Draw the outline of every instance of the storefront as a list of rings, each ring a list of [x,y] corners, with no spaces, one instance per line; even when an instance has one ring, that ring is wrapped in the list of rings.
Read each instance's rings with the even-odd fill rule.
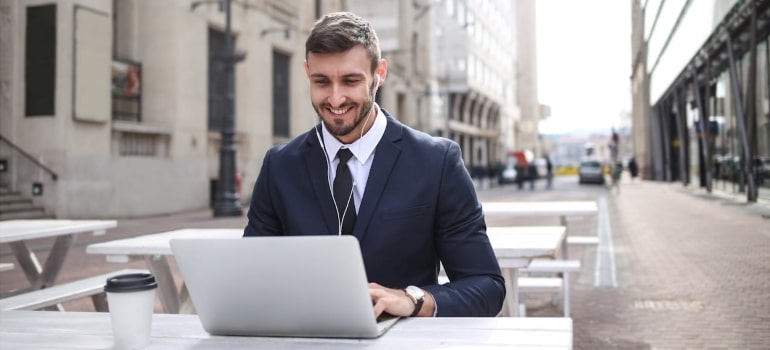
[[[680,181],[686,185],[699,186],[707,189],[744,194],[749,202],[759,198],[770,199],[770,59],[770,0],[746,0],[742,1],[681,1],[680,7],[657,8],[657,25],[666,11],[677,13],[668,35],[657,35],[664,44],[657,44],[653,29],[644,40],[648,51],[646,65],[649,69],[649,99],[648,126],[649,146],[647,150],[649,167],[648,178],[665,181]],[[721,5],[725,14],[721,20],[714,22],[712,31],[697,49],[687,60],[681,60],[681,47],[689,45],[682,41],[686,33],[693,37],[689,21],[696,15],[719,13]]]

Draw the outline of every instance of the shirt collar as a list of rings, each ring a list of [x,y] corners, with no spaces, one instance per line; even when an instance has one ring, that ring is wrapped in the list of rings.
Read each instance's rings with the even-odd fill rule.
[[[363,165],[374,152],[378,143],[384,134],[387,124],[385,116],[381,111],[379,106],[375,103],[375,114],[372,127],[360,138],[351,144],[342,144],[339,140],[329,133],[323,122],[322,124],[322,132],[325,149],[330,160],[335,159],[338,150],[343,147],[350,149],[357,160]]]

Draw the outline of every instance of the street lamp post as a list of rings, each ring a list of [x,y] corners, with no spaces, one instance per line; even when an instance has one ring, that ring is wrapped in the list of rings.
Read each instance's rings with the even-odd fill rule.
[[[225,46],[225,54],[217,58],[224,62],[224,68],[226,85],[224,111],[222,122],[219,164],[219,178],[216,199],[214,205],[214,217],[242,216],[242,209],[239,199],[239,194],[235,192],[235,171],[236,167],[235,160],[236,151],[233,140],[234,132],[234,113],[235,109],[234,84],[234,74],[235,64],[242,59],[242,55],[236,55],[233,43],[231,23],[231,0],[223,0],[224,9],[226,17]]]

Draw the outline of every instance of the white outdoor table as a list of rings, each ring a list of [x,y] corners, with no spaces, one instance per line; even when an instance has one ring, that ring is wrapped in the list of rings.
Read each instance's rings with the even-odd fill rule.
[[[157,279],[161,304],[168,313],[190,313],[194,310],[184,283],[180,291],[177,291],[176,284],[167,258],[173,255],[169,243],[173,238],[242,238],[243,229],[201,229],[192,228],[145,235],[89,245],[86,249],[87,254],[99,254],[106,255],[107,261],[123,263],[138,259],[144,260]],[[545,227],[513,228],[495,228],[495,231],[505,231],[503,235],[489,237],[498,259],[507,270],[507,276],[515,276],[506,281],[512,304],[518,306],[517,270],[527,266],[532,259],[540,257],[554,256],[565,234],[563,228]],[[510,316],[518,316],[518,307],[508,306]],[[512,234],[514,232],[523,234]]]
[[[596,201],[530,201],[528,202],[482,202],[482,206],[485,216],[533,217],[550,216],[557,216],[561,226],[567,227],[567,217],[574,216],[590,216],[598,214],[598,207]],[[562,255],[566,260],[568,253],[565,235],[565,240],[562,241]]]
[[[527,267],[534,258],[551,258],[555,257],[566,233],[566,228],[562,226],[551,226],[533,227],[515,226],[513,227],[487,227],[487,233],[503,273],[506,285],[507,295],[504,308],[504,313],[509,316],[519,316],[519,307],[518,270]]]
[[[596,215],[598,208],[595,201],[530,201],[526,202],[520,201],[516,202],[482,202],[482,208],[486,216],[496,215],[515,216],[558,216],[562,218],[569,216],[579,216]]]
[[[573,327],[571,318],[418,318],[402,319],[378,339],[290,338],[268,337],[213,336],[203,330],[197,315],[153,314],[151,340],[148,349],[388,349],[571,349],[573,341]],[[86,312],[7,311],[0,313],[0,339],[4,348],[21,350],[50,348],[65,349],[110,349],[114,346],[109,313]]]
[[[161,303],[167,313],[190,313],[194,312],[186,286],[182,282],[182,289],[178,291],[167,257],[173,255],[170,246],[170,240],[176,238],[241,238],[243,234],[243,229],[203,229],[191,228],[144,235],[131,238],[116,240],[88,245],[85,251],[89,254],[100,254],[105,255],[108,262],[125,263],[135,260],[144,260],[148,267],[155,276],[158,283],[158,290]]]
[[[117,227],[117,221],[111,220],[65,220],[45,219],[43,220],[16,220],[0,221],[0,244],[5,243],[9,244],[21,268],[25,274],[31,285],[31,289],[36,289],[48,287],[54,284],[66,257],[78,233],[91,232],[95,235],[104,234],[106,229]],[[48,237],[56,237],[55,241],[45,262],[42,267],[34,252],[27,245],[27,241],[35,239],[47,238]]]

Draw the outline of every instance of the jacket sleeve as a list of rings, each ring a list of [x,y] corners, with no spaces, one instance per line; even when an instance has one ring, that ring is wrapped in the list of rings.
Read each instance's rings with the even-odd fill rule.
[[[275,149],[270,149],[266,154],[263,160],[262,166],[253,190],[249,209],[247,214],[248,222],[244,230],[244,237],[251,236],[277,235],[283,232],[281,223],[273,205],[272,200],[270,185],[271,180],[270,169],[271,156]]]
[[[444,285],[421,286],[432,294],[436,302],[437,316],[455,317],[460,316],[471,317],[488,316],[492,317],[497,315],[501,309],[505,295],[505,286],[497,260],[488,238],[482,208],[477,198],[473,184],[462,160],[459,146],[452,141],[447,150],[441,178],[440,191],[437,207],[436,231],[435,236],[437,252],[451,282]]]

